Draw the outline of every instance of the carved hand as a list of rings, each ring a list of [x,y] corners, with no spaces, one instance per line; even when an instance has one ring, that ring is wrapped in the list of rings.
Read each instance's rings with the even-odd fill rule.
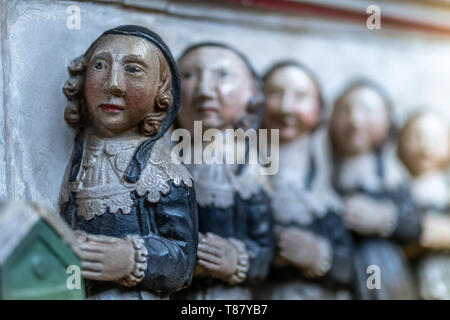
[[[194,276],[208,276],[208,270],[204,267],[196,263],[194,271]],[[201,243],[204,238],[205,240],[205,236],[204,234],[199,232],[199,244]]]
[[[375,201],[367,197],[359,195],[349,197],[344,200],[343,220],[346,227],[362,235],[377,235],[388,234],[392,231],[395,221],[395,207],[391,204],[387,202],[381,202]]]
[[[210,276],[224,280],[228,279],[232,275],[238,270],[238,251],[232,243],[226,239],[212,233],[208,233],[204,236],[200,236],[197,255],[198,259],[197,263],[198,265],[197,272],[206,271]],[[198,269],[200,268],[204,268],[204,270]]]
[[[429,213],[425,215],[422,221],[422,231],[420,241],[421,245],[426,248],[435,249],[450,249],[450,217],[445,215]]]
[[[319,257],[317,253],[319,249],[318,246],[318,240],[314,234],[306,230],[299,228],[292,227],[288,228],[278,228],[276,232],[278,251],[277,261],[281,261],[285,260],[303,270],[314,268]]]
[[[134,258],[135,250],[131,241],[118,238],[101,235],[86,234],[83,236],[77,235],[77,247],[80,256],[82,267],[82,274],[86,279],[104,281],[119,281],[131,273],[134,265]]]

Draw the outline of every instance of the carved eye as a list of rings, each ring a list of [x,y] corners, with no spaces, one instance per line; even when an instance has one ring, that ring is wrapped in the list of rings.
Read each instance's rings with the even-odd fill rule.
[[[193,74],[192,72],[184,72],[183,74],[182,72],[182,76],[181,74],[183,80],[187,80],[192,78]]]
[[[220,78],[225,78],[229,76],[229,72],[228,72],[224,70],[220,70],[218,73]]]
[[[99,70],[105,69],[106,68],[106,64],[102,61],[98,61],[94,63],[94,69]]]
[[[295,99],[297,100],[301,100],[307,97],[307,95],[303,92],[296,92],[295,95]]]
[[[130,73],[135,74],[143,72],[143,69],[138,66],[132,65],[126,65],[128,66],[124,66],[126,67],[124,68],[126,72]]]
[[[275,98],[280,98],[283,94],[282,90],[276,89],[271,89],[266,92],[266,96],[268,97]]]

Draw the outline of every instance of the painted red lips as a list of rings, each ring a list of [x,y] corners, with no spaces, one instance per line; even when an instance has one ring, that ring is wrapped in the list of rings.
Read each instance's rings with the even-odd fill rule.
[[[205,114],[217,113],[218,112],[217,108],[205,107],[203,107],[198,109],[199,112]]]
[[[113,113],[120,113],[123,109],[123,107],[117,105],[111,104],[101,104],[100,107],[103,111]]]

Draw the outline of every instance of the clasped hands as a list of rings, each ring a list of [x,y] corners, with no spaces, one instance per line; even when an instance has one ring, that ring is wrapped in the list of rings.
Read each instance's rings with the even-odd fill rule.
[[[308,271],[315,268],[320,258],[319,253],[319,238],[309,231],[305,229],[296,227],[285,227],[275,226],[275,235],[277,246],[277,252],[275,258],[274,264],[280,266],[293,265],[304,271]]]
[[[199,241],[197,253],[197,263],[195,269],[195,276],[209,276],[220,279],[229,283],[229,279],[234,275],[245,280],[247,269],[239,264],[239,252],[235,245],[230,241],[215,234],[209,232],[205,234],[199,233]]]
[[[112,281],[117,282],[130,274],[134,268],[135,258],[134,260],[135,250],[131,240],[127,240],[119,238],[101,235],[88,234],[79,230],[74,232],[76,240],[75,251],[81,260],[82,274],[84,278],[92,280],[105,281]]]
[[[388,233],[392,227],[393,221],[395,218],[395,207],[387,202],[377,201],[363,195],[354,195],[345,199],[342,214],[344,224],[347,228],[356,232],[362,235],[375,235],[379,236]]]
[[[450,249],[450,217],[447,215],[436,213],[426,213],[422,219],[422,232],[420,238],[420,242],[423,247],[431,249],[440,250],[446,250]]]

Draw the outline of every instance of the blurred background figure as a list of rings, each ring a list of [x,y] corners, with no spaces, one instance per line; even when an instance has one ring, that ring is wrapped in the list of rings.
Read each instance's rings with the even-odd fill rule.
[[[326,135],[319,127],[323,121],[325,110],[321,89],[315,75],[304,65],[295,61],[283,61],[271,67],[263,77],[266,105],[263,121],[264,127],[268,129],[279,129],[280,140],[279,167],[278,173],[270,177],[273,188],[272,200],[276,229],[276,254],[274,266],[266,285],[263,289],[259,288],[255,297],[269,299],[338,299],[351,297],[348,288],[353,280],[352,257],[352,241],[350,233],[345,229],[340,218],[336,213],[338,204],[337,198],[331,189],[329,172],[323,148]]]
[[[411,192],[414,201],[423,214],[422,223],[422,232],[420,243],[423,250],[418,266],[418,279],[420,287],[420,296],[424,299],[450,299],[450,194],[447,172],[450,162],[450,131],[449,122],[438,114],[427,111],[422,111],[410,117],[401,130],[398,142],[398,151],[399,157],[409,172]]]
[[[391,127],[390,102],[385,92],[375,83],[363,79],[354,81],[345,89],[335,102],[330,122],[330,140],[333,153],[333,174],[334,186],[343,199],[342,216],[346,226],[353,231],[355,243],[355,254],[356,294],[358,299],[411,299],[416,298],[411,270],[405,257],[397,243],[416,241],[420,233],[420,220],[407,190],[401,184],[401,176],[388,143],[389,134]]]
[[[194,178],[199,220],[199,241],[195,274],[192,286],[174,296],[174,298],[189,299],[251,299],[249,283],[263,281],[268,272],[273,253],[273,232],[270,199],[267,193],[267,185],[265,177],[260,175],[259,166],[246,163],[238,151],[238,144],[246,142],[242,139],[219,141],[216,136],[212,142],[202,141],[204,131],[211,128],[223,133],[227,129],[245,129],[248,124],[256,129],[260,124],[253,115],[263,108],[259,84],[260,80],[245,56],[235,49],[224,44],[207,42],[188,47],[178,60],[181,79],[182,94],[180,111],[177,116],[177,126],[189,130],[194,152],[198,144],[203,157],[201,163],[185,163]],[[223,151],[221,161],[206,162],[206,154],[212,154],[212,144],[218,145]],[[201,137],[194,133],[194,121],[200,122],[203,130]],[[233,150],[234,163],[226,163],[227,150]]]

